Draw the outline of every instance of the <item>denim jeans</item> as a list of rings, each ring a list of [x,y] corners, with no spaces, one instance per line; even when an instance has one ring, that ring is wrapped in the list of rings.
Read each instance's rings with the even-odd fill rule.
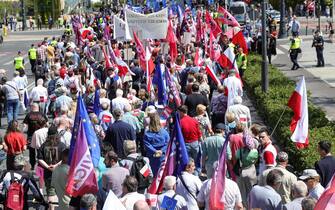
[[[195,161],[197,160],[197,156],[199,151],[199,141],[197,141],[190,143],[186,143],[186,146],[187,152],[190,158],[191,158]]]
[[[20,104],[19,99],[15,99],[11,100],[7,100],[7,119],[8,125],[12,120],[16,120],[18,119],[19,107]]]

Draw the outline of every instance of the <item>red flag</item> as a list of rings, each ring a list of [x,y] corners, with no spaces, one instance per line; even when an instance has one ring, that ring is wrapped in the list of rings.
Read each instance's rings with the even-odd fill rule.
[[[202,18],[202,14],[201,10],[198,10],[197,13],[197,23],[196,28],[197,32],[196,37],[196,43],[200,43],[203,38],[203,33]]]
[[[214,35],[211,29],[210,34],[210,40],[209,45],[210,49],[209,54],[210,54],[210,58],[213,62],[215,59],[215,55],[214,42],[213,44],[215,37],[214,39]]]
[[[177,57],[178,53],[177,46],[177,38],[173,30],[173,28],[170,20],[169,22],[167,34],[166,40],[169,42],[170,50],[170,54],[172,62],[174,62]]]
[[[227,24],[234,27],[240,27],[240,25],[236,19],[226,10],[223,7],[219,6],[218,11],[218,16],[217,20],[222,23]]]
[[[145,50],[142,43],[141,42],[137,36],[135,32],[133,32],[133,34],[134,40],[136,44],[136,49],[139,59],[141,68],[143,69],[141,70],[145,70],[146,69]]]
[[[106,52],[105,48],[103,46],[102,49],[105,61],[105,68],[108,69],[112,67],[112,64],[109,57]]]
[[[243,50],[243,53],[248,54],[248,47],[244,36],[242,31],[241,30],[236,34],[234,35],[232,39],[232,43],[235,45],[239,45]]]
[[[220,27],[212,17],[208,11],[206,11],[205,16],[206,23],[213,33],[215,37],[219,36],[217,35],[223,32],[222,31]]]
[[[303,75],[300,81],[299,81],[295,90],[291,96],[288,103],[288,106],[293,110],[294,114],[290,125],[290,129],[292,133],[291,140],[296,143],[297,148],[303,148],[308,146],[308,112],[307,93],[306,89],[304,76]]]
[[[66,192],[71,196],[76,197],[81,196],[87,193],[97,193],[98,189],[97,180],[90,152],[88,145],[87,140],[86,134],[84,128],[83,121],[80,121],[78,132],[78,136],[76,139],[75,145],[69,171],[68,180],[66,187]]]
[[[195,55],[194,60],[194,64],[197,66],[202,66],[204,62],[205,61],[201,58],[200,53],[201,49],[198,47],[197,46]]]
[[[206,67],[206,72],[216,84],[217,85],[221,85],[221,83],[219,79],[214,72],[212,68],[208,67],[210,66],[208,64]]]
[[[334,210],[335,208],[335,179],[333,175],[331,182],[330,180],[330,184],[321,195],[316,204],[314,208],[314,210]]]

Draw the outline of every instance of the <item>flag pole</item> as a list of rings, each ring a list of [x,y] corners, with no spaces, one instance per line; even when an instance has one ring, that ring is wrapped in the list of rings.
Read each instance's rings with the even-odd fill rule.
[[[283,116],[283,115],[285,112],[287,108],[287,106],[284,106],[284,108],[275,126],[272,132],[271,133],[270,137],[272,137],[272,136],[280,122]]]

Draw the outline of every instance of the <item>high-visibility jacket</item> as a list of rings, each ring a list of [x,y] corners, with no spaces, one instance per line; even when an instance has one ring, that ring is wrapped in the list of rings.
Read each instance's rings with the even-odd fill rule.
[[[56,40],[52,40],[54,41],[51,41],[50,45],[54,47],[56,47],[58,42]]]
[[[238,66],[240,69],[244,69],[244,71],[247,67],[247,56],[243,53],[239,54],[238,53],[237,59],[236,61]]]
[[[37,58],[37,49],[33,48],[30,48],[28,52],[29,56],[29,59],[32,60],[36,60]]]
[[[298,37],[297,37],[292,40],[290,49],[299,49],[301,45],[301,39]]]
[[[15,69],[17,69],[24,68],[23,61],[24,60],[22,56],[17,56],[19,57],[14,58],[15,65]]]

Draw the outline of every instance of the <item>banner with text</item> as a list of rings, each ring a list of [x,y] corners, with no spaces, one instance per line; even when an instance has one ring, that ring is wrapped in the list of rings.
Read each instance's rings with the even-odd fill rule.
[[[167,34],[168,22],[168,12],[167,8],[164,9],[159,11],[155,13],[153,13],[146,15],[138,13],[135,12],[128,9],[125,9],[125,13],[126,21],[128,25],[130,31],[130,35],[133,36],[133,31],[137,34],[140,39],[165,39]]]
[[[129,32],[129,27],[128,27],[126,22],[116,16],[114,16],[114,36],[113,38],[117,40],[121,40],[123,41],[130,40],[132,39]]]

